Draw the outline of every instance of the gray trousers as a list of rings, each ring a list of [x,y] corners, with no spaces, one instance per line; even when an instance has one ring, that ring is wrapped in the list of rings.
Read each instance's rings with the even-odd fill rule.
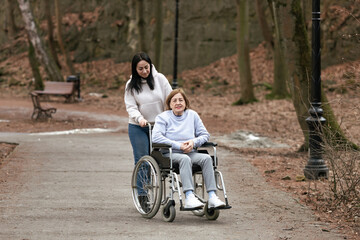
[[[192,152],[188,153],[172,153],[172,157],[173,163],[179,163],[179,170],[183,188],[183,192],[190,190],[194,190],[192,174],[192,165],[195,164],[199,165],[201,167],[204,180],[207,192],[211,191],[215,191],[217,190],[216,186],[213,166],[212,159],[210,155],[196,152]],[[169,156],[168,152],[165,156]]]

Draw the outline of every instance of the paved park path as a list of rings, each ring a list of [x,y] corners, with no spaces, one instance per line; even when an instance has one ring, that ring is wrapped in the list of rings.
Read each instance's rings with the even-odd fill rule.
[[[124,132],[127,126],[123,124],[124,129],[116,132],[89,134],[66,134],[52,135],[0,133],[0,141],[11,142],[19,144],[0,170],[0,174],[7,176],[7,180],[0,183],[0,239],[5,240],[92,239],[234,239],[345,239],[329,226],[316,220],[311,211],[300,204],[289,195],[268,185],[254,167],[244,160],[238,155],[222,148],[218,148],[218,154],[222,161],[220,167],[225,179],[230,203],[234,208],[221,212],[217,221],[209,221],[204,217],[200,218],[189,212],[180,212],[177,204],[177,216],[173,223],[162,222],[160,211],[153,219],[144,219],[137,213],[131,199],[130,182],[133,165],[131,149],[128,137]]]

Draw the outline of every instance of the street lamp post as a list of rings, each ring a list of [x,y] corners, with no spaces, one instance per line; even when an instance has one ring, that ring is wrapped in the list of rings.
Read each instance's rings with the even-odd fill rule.
[[[320,37],[320,0],[313,0],[312,3],[312,67],[311,100],[309,112],[310,116],[306,120],[309,127],[309,159],[304,169],[304,174],[307,179],[317,179],[321,177],[327,178],[329,170],[325,164],[325,162],[322,158],[323,149],[322,148],[321,126],[327,121],[323,116],[323,110],[321,107],[321,60]]]
[[[175,89],[178,87],[177,78],[177,61],[178,39],[178,22],[179,6],[179,2],[180,1],[176,0],[175,15],[175,30],[174,47],[174,60],[173,75],[173,79],[172,88]]]

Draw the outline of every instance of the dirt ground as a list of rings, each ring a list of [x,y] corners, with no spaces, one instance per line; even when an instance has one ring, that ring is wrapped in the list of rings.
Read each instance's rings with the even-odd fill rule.
[[[182,72],[179,77],[179,83],[189,95],[191,107],[199,113],[209,131],[214,137],[227,136],[239,130],[250,132],[259,136],[266,137],[277,143],[289,145],[285,148],[243,147],[232,147],[232,151],[236,151],[258,168],[259,172],[274,186],[291,193],[302,203],[312,207],[319,220],[332,223],[334,227],[348,233],[349,237],[355,239],[360,233],[359,215],[355,218],[347,218],[340,208],[336,210],[328,208],[326,194],[329,190],[329,180],[315,181],[302,181],[303,170],[308,160],[308,153],[297,151],[303,142],[303,137],[291,99],[279,100],[266,100],[265,95],[270,92],[266,87],[266,83],[272,83],[272,67],[271,58],[262,45],[251,53],[254,88],[258,102],[249,105],[231,106],[240,97],[236,60],[236,56],[224,58],[208,66]],[[57,107],[58,111],[51,120],[44,121],[34,121],[30,119],[32,109],[31,98],[27,95],[32,88],[31,73],[28,68],[28,63],[25,55],[19,55],[10,58],[0,64],[0,68],[6,68],[8,79],[16,83],[15,85],[1,83],[0,104],[0,132],[38,132],[98,127],[103,128],[116,127],[117,121],[101,121],[92,119],[91,114],[105,114],[122,116],[127,117],[123,97],[123,85],[130,73],[128,63],[116,64],[110,60],[106,60],[74,66],[82,72],[81,93],[82,100],[74,103],[64,103],[62,98],[52,98],[41,103]],[[360,88],[359,71],[360,61],[327,68],[323,71],[322,76],[323,82],[327,96],[340,123],[347,137],[356,144],[360,144]],[[7,158],[16,145],[7,143],[0,143],[0,164],[6,164]],[[75,116],[67,113],[75,111],[80,112],[87,112],[88,116]],[[21,69],[9,63],[18,61]]]

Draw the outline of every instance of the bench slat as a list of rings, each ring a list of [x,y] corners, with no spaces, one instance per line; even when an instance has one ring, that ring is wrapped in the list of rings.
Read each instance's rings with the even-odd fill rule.
[[[57,82],[47,81],[45,82],[44,83],[44,90],[38,90],[34,91],[35,93],[45,95],[72,95],[74,92],[74,82]]]

